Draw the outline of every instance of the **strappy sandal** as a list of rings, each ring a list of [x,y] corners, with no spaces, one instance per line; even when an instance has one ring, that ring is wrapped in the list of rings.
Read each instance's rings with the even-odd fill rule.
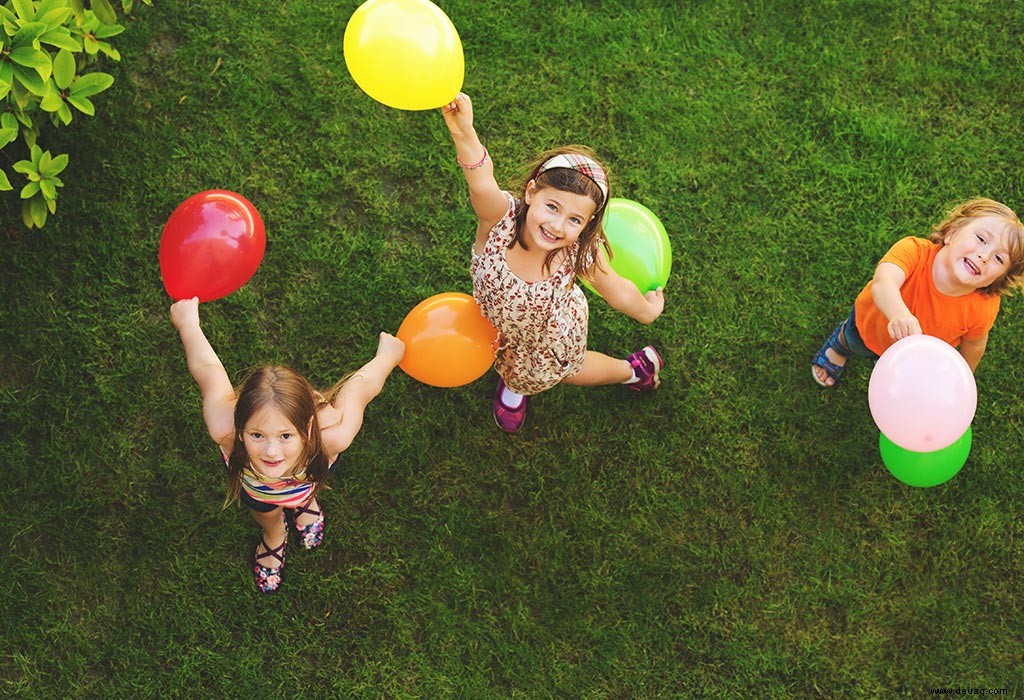
[[[281,583],[281,575],[284,565],[285,549],[287,542],[287,533],[284,540],[277,548],[270,548],[266,542],[265,537],[261,536],[261,543],[265,550],[262,554],[257,553],[255,556],[254,577],[257,588],[264,593],[275,592]],[[278,560],[277,567],[267,567],[261,564],[260,560],[270,556]]]
[[[299,536],[301,545],[308,550],[316,547],[322,544],[325,525],[324,515],[321,510],[309,507],[308,505],[303,505],[294,509],[292,513],[292,521]],[[317,517],[317,520],[303,527],[299,526],[297,521],[298,517],[303,514],[309,514]]]
[[[845,365],[837,365],[828,359],[826,352],[828,349],[845,358],[850,357],[850,348],[839,338],[846,324],[844,320],[833,332],[813,358],[811,371],[813,380],[822,387],[829,388],[835,387],[841,379],[845,369]],[[819,367],[824,370],[828,378],[833,380],[832,384],[826,384],[814,371],[814,367]]]

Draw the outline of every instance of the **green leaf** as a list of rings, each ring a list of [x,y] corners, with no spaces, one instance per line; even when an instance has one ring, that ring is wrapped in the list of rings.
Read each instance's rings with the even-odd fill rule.
[[[32,217],[31,212],[30,203],[27,201],[23,201],[22,206],[22,213],[23,221],[26,227],[30,229],[34,227],[34,221]]]
[[[99,42],[98,46],[99,50],[112,60],[120,61],[121,57],[119,51],[106,42]]]
[[[28,199],[36,195],[40,190],[40,182],[30,182],[24,186],[20,194],[21,199]]]
[[[66,103],[65,103],[57,113],[60,120],[65,126],[69,124],[72,120],[73,115],[70,109]]]
[[[4,128],[13,129],[18,130],[18,124],[17,120],[11,112],[3,112],[0,116],[0,125]]]
[[[30,146],[30,157],[32,162],[38,167],[38,164],[43,155],[43,149],[37,145]]]
[[[67,0],[37,0],[36,9],[37,16],[49,13],[55,9],[63,8],[67,8],[68,5]]]
[[[64,6],[60,6],[47,10],[40,6],[37,10],[37,15],[38,21],[45,23],[49,29],[55,29],[63,26],[72,14],[71,8]]]
[[[11,0],[11,4],[18,17],[23,22],[29,22],[33,20],[35,15],[35,12],[33,4],[30,0]]]
[[[0,80],[7,83],[13,83],[13,64],[3,60],[0,64]]]
[[[79,76],[73,83],[70,88],[71,94],[77,97],[88,97],[99,93],[107,89],[113,84],[114,80],[113,76],[109,74],[101,72],[95,72]]]
[[[30,46],[21,46],[12,50],[9,55],[10,60],[19,65],[36,69],[44,68],[49,68],[52,63],[48,54],[44,51],[35,49]]]
[[[75,77],[76,69],[76,62],[74,57],[70,51],[66,50],[61,50],[57,54],[53,62],[53,79],[59,89],[64,90],[70,86]]]
[[[13,168],[15,171],[27,175],[34,174],[38,175],[36,164],[29,160],[20,160],[14,163]]]
[[[67,29],[62,27],[48,32],[39,37],[39,42],[61,49],[77,53],[82,51],[82,46],[80,42],[73,37]]]
[[[0,80],[0,100],[7,96],[10,91],[12,87],[11,83],[4,81]]]
[[[36,39],[46,32],[49,28],[44,22],[29,22],[24,24],[12,38],[13,45],[18,47],[27,46],[31,46]]]
[[[27,129],[32,129],[34,125],[31,115],[19,110],[15,115],[18,121],[22,123]],[[34,141],[34,137],[26,136],[26,143],[30,146]]]
[[[103,24],[111,25],[117,23],[117,16],[109,0],[92,0],[91,4],[91,8],[96,15]]]
[[[67,97],[67,102],[82,112],[89,116],[95,116],[95,105],[87,98],[72,94]]]
[[[9,191],[14,189],[12,184],[11,184],[7,175],[3,170],[0,170],[0,191]]]
[[[115,24],[112,25],[106,24],[97,28],[92,34],[98,39],[104,39],[119,35],[126,29],[123,26]]]
[[[17,82],[33,95],[42,98],[46,93],[46,84],[41,78],[37,72],[33,70],[28,70],[18,65],[13,65],[14,75]]]
[[[51,181],[45,179],[39,182],[40,191],[47,200],[51,200],[55,199],[57,195],[55,187]]]
[[[46,167],[40,167],[40,172],[46,177],[55,181],[55,184],[62,184],[56,176],[60,173],[67,167],[70,157],[66,154],[61,154],[51,159]]]
[[[1,149],[16,139],[18,132],[17,128],[0,128],[0,149]]]
[[[64,103],[59,91],[51,86],[54,84],[50,83],[51,88],[45,96],[41,99],[39,107],[46,112],[56,112]]]
[[[52,161],[52,157],[50,151],[43,151],[40,155],[37,164],[40,175],[45,177]]]
[[[86,54],[91,56],[96,54],[99,49],[99,42],[91,36],[87,35],[83,37],[83,47]]]
[[[12,37],[20,30],[20,26],[16,17],[13,13],[10,13],[10,18],[6,13],[3,17],[4,32],[7,37]]]
[[[29,204],[31,215],[33,220],[39,228],[42,228],[45,224],[47,217],[47,208],[45,199],[41,195],[29,200]]]
[[[74,14],[80,25],[85,11],[84,4],[84,0],[71,0],[71,7]]]
[[[56,198],[52,199],[46,200],[48,210],[51,214],[55,213],[56,209]]]

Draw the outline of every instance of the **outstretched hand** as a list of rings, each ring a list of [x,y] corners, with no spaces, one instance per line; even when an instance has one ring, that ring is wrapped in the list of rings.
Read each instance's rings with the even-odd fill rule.
[[[170,308],[170,314],[172,323],[176,329],[180,331],[184,328],[194,325],[199,325],[199,318],[198,307],[199,301],[198,297],[193,297],[189,299],[183,299],[175,302]]]
[[[394,364],[398,364],[404,356],[405,350],[405,345],[403,341],[391,334],[386,332],[379,333],[379,340],[376,355],[387,359]]]
[[[441,112],[446,124],[453,136],[465,135],[473,132],[473,115],[472,102],[467,94],[459,92],[453,101],[442,107]]]
[[[652,322],[660,316],[664,309],[665,300],[664,297],[663,288],[659,286],[656,290],[645,292],[644,297],[648,303],[653,314]]]

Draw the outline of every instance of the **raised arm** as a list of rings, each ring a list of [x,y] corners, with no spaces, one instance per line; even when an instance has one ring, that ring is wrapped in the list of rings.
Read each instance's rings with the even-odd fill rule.
[[[233,387],[223,366],[201,328],[198,311],[198,298],[181,300],[172,305],[170,311],[172,323],[178,331],[183,344],[189,369],[200,390],[203,402],[203,416],[210,435],[227,453],[232,448],[234,433],[234,408],[236,400]]]
[[[920,323],[907,306],[902,297],[900,290],[906,279],[906,274],[902,268],[895,264],[888,262],[881,262],[877,267],[873,278],[871,288],[872,298],[876,305],[888,320],[887,328],[890,336],[893,340],[898,340],[908,336],[922,333]]]
[[[349,378],[339,391],[333,402],[333,406],[341,412],[341,421],[335,425],[324,429],[321,435],[325,450],[331,454],[343,452],[350,444],[362,426],[364,412],[368,404],[380,393],[387,378],[404,356],[405,348],[403,341],[390,334],[381,331],[375,356]]]
[[[587,279],[593,287],[607,302],[610,306],[643,324],[650,324],[660,316],[664,307],[664,298],[663,291],[659,289],[642,294],[636,284],[620,275],[612,269],[604,250],[600,249],[598,253],[602,262],[601,266],[595,265],[588,270]]]
[[[472,103],[468,95],[460,92],[452,102],[441,108],[442,115],[454,141],[457,159],[461,166],[469,188],[471,202],[478,219],[478,225],[475,248],[481,251],[488,232],[505,214],[509,206],[507,196],[503,194],[494,177],[493,162],[479,138],[473,125]]]

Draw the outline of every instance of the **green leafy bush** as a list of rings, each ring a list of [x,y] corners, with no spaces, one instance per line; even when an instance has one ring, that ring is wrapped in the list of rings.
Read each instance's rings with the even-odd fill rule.
[[[30,228],[44,226],[48,215],[56,211],[57,190],[63,184],[58,176],[67,166],[69,159],[66,154],[53,155],[38,145],[41,127],[48,122],[55,127],[70,124],[76,111],[93,117],[96,110],[91,98],[109,88],[115,80],[110,74],[91,69],[101,55],[118,62],[120,54],[107,40],[124,31],[109,0],[92,0],[87,8],[85,0],[9,0],[0,7],[3,30],[0,37],[0,149],[19,148],[26,157],[15,161],[6,150],[15,172],[23,175],[27,181],[20,191],[24,224]],[[0,166],[0,192],[15,189],[5,169]],[[127,13],[131,11],[134,0],[122,0],[122,9]]]

